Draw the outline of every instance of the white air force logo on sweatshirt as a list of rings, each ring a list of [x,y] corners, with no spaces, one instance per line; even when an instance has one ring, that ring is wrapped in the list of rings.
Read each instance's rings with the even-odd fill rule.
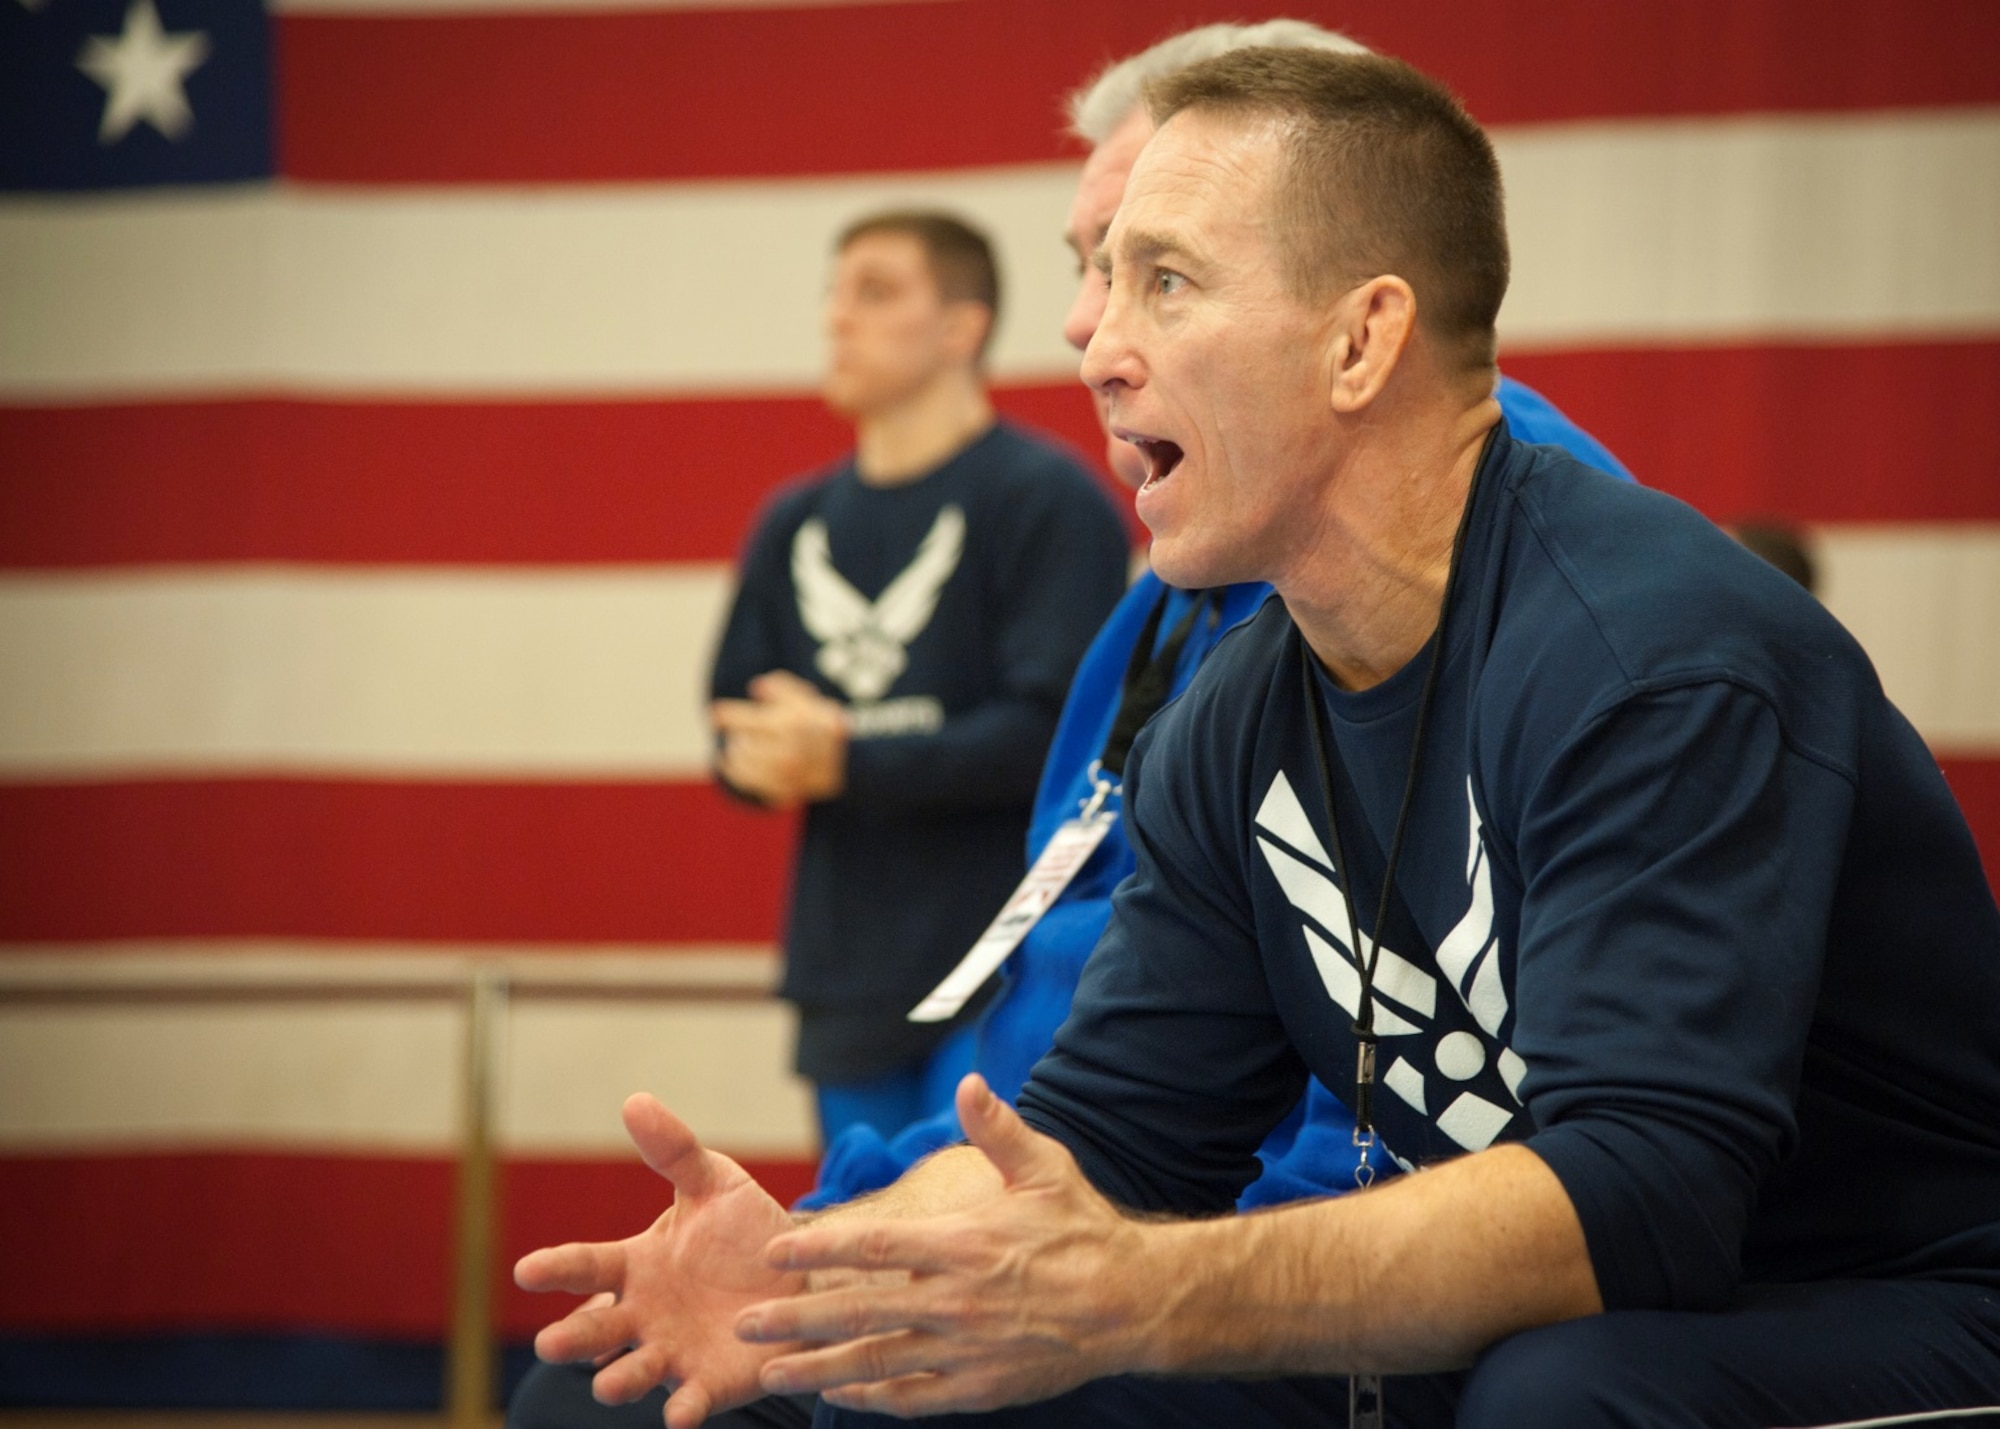
[[[833,566],[826,524],[816,517],[803,522],[793,542],[791,568],[802,626],[820,644],[815,666],[854,702],[866,704],[880,699],[907,666],[907,647],[931,621],[942,589],[958,567],[964,545],[965,519],[959,506],[942,507],[908,566],[870,603]]]
[[[1494,928],[1490,868],[1468,782],[1469,831],[1466,867],[1469,901],[1466,913],[1440,944],[1431,969],[1382,945],[1374,974],[1375,1026],[1380,1037],[1381,1083],[1460,1146],[1471,1151],[1489,1146],[1518,1114],[1523,1060],[1497,1037],[1508,1008]],[[1284,773],[1279,772],[1254,816],[1256,841],[1281,891],[1303,918],[1302,935],[1328,994],[1351,1018],[1358,1013],[1361,983],[1358,963],[1348,943],[1348,910],[1334,878],[1334,866]],[[1485,1078],[1490,1096],[1469,1089],[1491,1066],[1498,1079]],[[1478,1031],[1462,1026],[1466,1012]],[[1504,1088],[1508,1103],[1495,1099]],[[1452,1004],[1440,1007],[1441,992]]]

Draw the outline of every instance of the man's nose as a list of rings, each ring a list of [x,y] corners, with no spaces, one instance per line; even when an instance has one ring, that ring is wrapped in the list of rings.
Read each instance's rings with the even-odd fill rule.
[[[1063,324],[1063,333],[1067,342],[1080,352],[1086,348],[1102,319],[1107,301],[1107,286],[1102,277],[1094,271],[1085,271]]]
[[[1086,336],[1080,372],[1081,380],[1095,391],[1108,395],[1114,388],[1136,386],[1141,377],[1141,368],[1127,333],[1124,305],[1110,294],[1100,299],[1094,330]]]

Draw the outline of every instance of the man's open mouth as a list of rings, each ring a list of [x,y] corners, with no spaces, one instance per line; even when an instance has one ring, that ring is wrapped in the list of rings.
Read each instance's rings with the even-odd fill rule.
[[[1134,437],[1128,439],[1143,455],[1147,464],[1147,485],[1153,485],[1165,481],[1182,460],[1183,452],[1179,446],[1169,441]]]

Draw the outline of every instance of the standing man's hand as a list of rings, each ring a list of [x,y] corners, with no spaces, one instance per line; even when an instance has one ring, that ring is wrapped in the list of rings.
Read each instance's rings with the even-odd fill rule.
[[[737,790],[777,809],[836,798],[845,790],[849,721],[846,708],[800,677],[786,671],[771,671],[749,681],[747,700],[717,700],[710,707],[711,723],[721,738],[717,769],[722,779]]]
[[[759,1398],[758,1370],[783,1348],[745,1343],[733,1333],[734,1321],[744,1306],[801,1290],[805,1276],[768,1268],[766,1243],[792,1225],[788,1213],[734,1162],[701,1146],[690,1129],[654,1098],[640,1094],[628,1099],[622,1111],[627,1129],[648,1165],[675,1186],[675,1203],[645,1232],[616,1243],[576,1243],[535,1251],[517,1262],[514,1278],[524,1289],[591,1294],[593,1298],[537,1335],[537,1356],[549,1362],[598,1361],[605,1365],[593,1379],[593,1394],[604,1403],[629,1403],[660,1382],[674,1389],[665,1411],[667,1429],[693,1429],[711,1414]]]
[[[759,1346],[805,1340],[763,1367],[763,1387],[776,1394],[821,1390],[834,1405],[902,1416],[987,1409],[1046,1398],[1125,1367],[1134,1343],[1148,1334],[1146,1294],[1133,1292],[1144,1227],[1124,1216],[1088,1184],[1065,1147],[1031,1130],[975,1076],[958,1089],[958,1113],[970,1139],[1005,1182],[998,1196],[956,1213],[911,1221],[831,1216],[776,1239],[768,1249],[772,1267],[812,1273],[815,1287],[829,1282],[831,1272],[908,1271],[908,1281],[851,1285],[752,1306],[737,1320],[738,1333]]]

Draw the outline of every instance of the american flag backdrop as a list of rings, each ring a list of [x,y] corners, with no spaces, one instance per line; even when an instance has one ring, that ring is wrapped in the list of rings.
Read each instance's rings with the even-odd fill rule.
[[[504,1259],[545,1241],[635,1231],[662,1199],[623,1147],[617,1101],[646,1086],[788,1193],[810,1176],[811,1126],[778,1006],[731,991],[769,982],[792,829],[727,805],[707,786],[700,695],[738,541],[774,484],[839,452],[846,434],[813,400],[827,243],[846,219],[893,202],[958,208],[995,234],[1008,292],[993,364],[1003,410],[1099,449],[1058,325],[1074,278],[1060,233],[1081,152],[1060,136],[1059,95],[1103,63],[1195,22],[1263,17],[1215,0],[933,0],[808,6],[489,0],[0,0],[0,1285],[0,1402],[29,1393],[35,1366],[113,1344],[145,1373],[103,1375],[103,1399],[145,1395],[204,1347],[322,1342],[423,1350],[445,1335],[460,1010],[436,992],[486,961],[545,994],[514,1001],[499,1054]],[[1508,182],[1516,277],[1503,316],[1503,363],[1607,442],[1640,477],[1722,520],[1776,513],[1809,523],[1830,604],[1936,751],[1994,870],[2000,867],[2000,4],[1967,0],[1358,0],[1290,6],[1447,79],[1495,134]],[[510,1293],[503,1327],[524,1340],[550,1308]],[[292,1398],[366,1401],[363,1388],[293,1380]]]

